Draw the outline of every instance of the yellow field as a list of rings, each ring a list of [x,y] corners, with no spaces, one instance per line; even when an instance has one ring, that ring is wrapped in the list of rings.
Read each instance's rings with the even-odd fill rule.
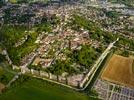
[[[132,68],[134,59],[120,56],[118,55],[113,55],[109,62],[108,63],[102,74],[101,78],[108,81],[119,84],[134,88],[134,73],[132,72]]]
[[[5,85],[1,83],[0,84],[0,94],[1,94],[5,87]]]
[[[14,0],[8,0],[12,3],[16,3],[18,1]]]

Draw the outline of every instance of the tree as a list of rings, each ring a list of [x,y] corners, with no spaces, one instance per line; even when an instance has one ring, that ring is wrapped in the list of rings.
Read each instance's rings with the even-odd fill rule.
[[[0,0],[0,8],[5,4],[3,0]]]
[[[28,3],[30,1],[26,0],[18,0],[17,3]]]
[[[79,63],[79,64],[87,67],[91,66],[94,61],[96,57],[96,54],[94,49],[88,45],[83,45],[81,50],[74,51],[73,54],[73,59],[75,59],[75,61]]]
[[[0,55],[0,63],[6,60],[5,56],[1,54]]]

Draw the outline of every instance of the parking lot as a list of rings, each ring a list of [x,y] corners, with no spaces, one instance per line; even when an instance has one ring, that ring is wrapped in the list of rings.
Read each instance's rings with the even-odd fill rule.
[[[99,95],[99,98],[103,100],[134,100],[134,89],[122,86],[112,83],[99,79],[95,82],[95,83],[93,87],[93,89],[97,91]]]

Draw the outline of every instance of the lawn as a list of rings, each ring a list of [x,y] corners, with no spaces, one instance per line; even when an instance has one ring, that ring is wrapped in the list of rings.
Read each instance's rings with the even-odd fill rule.
[[[24,83],[19,86],[16,87],[9,90],[0,96],[0,100],[94,100],[94,99],[87,96],[86,94],[74,91],[70,89],[63,87],[62,86],[50,83],[48,83],[48,82],[36,79],[32,79]]]

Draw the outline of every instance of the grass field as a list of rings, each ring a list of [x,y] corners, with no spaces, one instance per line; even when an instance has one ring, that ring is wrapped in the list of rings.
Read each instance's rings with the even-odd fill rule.
[[[130,87],[134,87],[134,74],[132,72],[133,59],[131,58],[129,58],[117,55],[113,55],[109,62],[108,63],[102,74],[101,78],[108,81],[123,85]]]
[[[77,92],[64,87],[62,87],[59,85],[54,84],[46,82],[47,81],[44,81],[36,79],[32,79],[19,86],[18,86],[9,90],[0,96],[0,100],[96,100],[92,98],[91,98],[88,96],[86,94]]]
[[[5,70],[3,64],[5,64],[6,68],[7,67],[9,66],[6,66],[6,63],[1,64],[3,63],[0,63],[0,83],[2,83],[6,85],[14,76],[14,74],[9,72],[11,70],[8,68],[6,69],[5,67]],[[8,70],[8,71],[7,72],[7,70]]]

